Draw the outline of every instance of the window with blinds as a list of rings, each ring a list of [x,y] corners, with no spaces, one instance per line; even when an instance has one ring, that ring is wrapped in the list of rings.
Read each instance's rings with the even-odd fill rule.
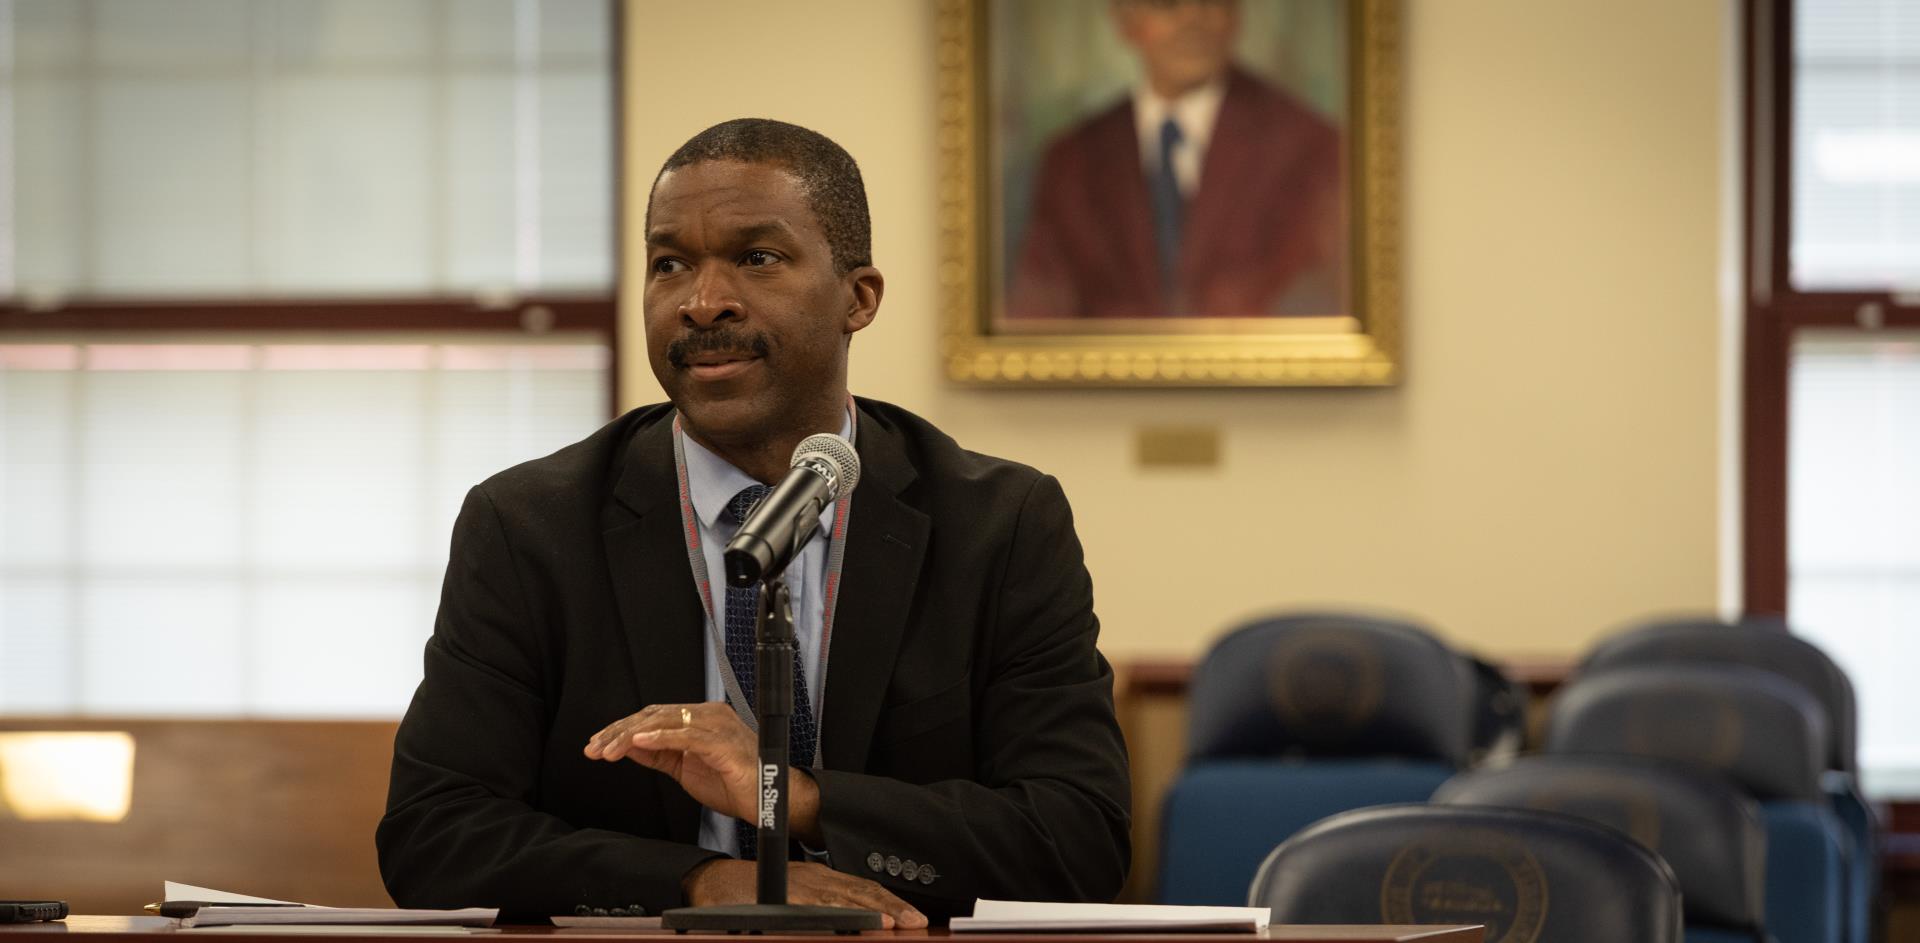
[[[46,305],[71,296],[483,295],[605,288],[612,283],[612,73],[607,0],[5,0],[0,7],[12,43],[0,44],[0,109],[13,201],[1,204],[0,293]]]
[[[1796,0],[1793,24],[1793,110],[1790,278],[1798,290],[1886,290],[1920,293],[1920,0]]]
[[[1911,484],[1920,480],[1920,335],[1901,303],[1920,290],[1920,0],[1791,0],[1791,91],[1779,116],[1789,131],[1787,228],[1766,238],[1784,239],[1789,265],[1765,318],[1786,327],[1779,426],[1786,439],[1785,596],[1792,625],[1831,653],[1851,675],[1859,697],[1862,780],[1871,795],[1920,796],[1920,737],[1905,721],[1920,709],[1920,695],[1908,671],[1920,656],[1920,493]]]
[[[455,513],[466,489],[492,473],[583,437],[608,419],[614,284],[613,57],[609,0],[0,0],[0,713],[398,717],[418,680]]]
[[[1920,794],[1920,742],[1910,721],[1920,714],[1920,686],[1913,685],[1912,670],[1920,661],[1920,487],[1920,338],[1920,332],[1807,331],[1797,336],[1792,373],[1789,520],[1792,624],[1834,656],[1852,677],[1860,703],[1860,750],[1866,789],[1875,794]]]
[[[592,342],[472,343],[336,337],[324,343],[0,344],[0,653],[0,713],[57,713],[398,716],[420,677],[421,647],[431,629],[452,524],[466,490],[492,473],[584,437],[602,421],[607,387],[607,352]]]

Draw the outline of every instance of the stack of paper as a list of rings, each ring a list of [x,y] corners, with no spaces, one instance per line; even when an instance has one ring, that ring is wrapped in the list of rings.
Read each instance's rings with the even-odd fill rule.
[[[219,906],[202,907],[191,915],[181,918],[182,929],[233,926],[314,926],[373,925],[387,927],[488,927],[497,919],[498,909],[474,908],[455,910],[433,910],[378,908],[335,908],[256,897],[168,881],[164,887],[166,901],[198,901]]]
[[[954,918],[949,925],[952,932],[1146,932],[1163,933],[1190,932],[1252,933],[1268,927],[1271,911],[1262,907],[1134,905],[997,901],[977,900],[972,918]]]

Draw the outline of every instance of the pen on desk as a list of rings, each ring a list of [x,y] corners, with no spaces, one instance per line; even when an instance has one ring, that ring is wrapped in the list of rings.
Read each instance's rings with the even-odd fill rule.
[[[264,902],[243,902],[166,901],[144,905],[144,909],[164,917],[181,918],[191,916],[199,909],[205,907],[297,907],[306,906],[298,903]]]

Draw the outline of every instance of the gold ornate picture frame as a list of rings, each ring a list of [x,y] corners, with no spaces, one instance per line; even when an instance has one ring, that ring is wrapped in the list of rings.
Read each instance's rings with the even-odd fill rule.
[[[942,359],[951,380],[983,386],[1390,386],[1400,375],[1399,166],[1400,27],[1396,0],[940,0],[938,18]],[[1225,16],[1232,48],[1227,77],[1211,80],[1199,160],[1181,165],[1182,131],[1151,122],[1183,115],[1199,95],[1154,96],[1167,75],[1192,66],[1195,36],[1168,18]],[[1153,59],[1156,36],[1187,44],[1162,58]]]

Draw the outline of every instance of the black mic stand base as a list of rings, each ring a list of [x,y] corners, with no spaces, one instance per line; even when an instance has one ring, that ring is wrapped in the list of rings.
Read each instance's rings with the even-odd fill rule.
[[[784,904],[750,904],[742,905],[679,908],[665,911],[662,917],[662,927],[682,934],[688,931],[738,933],[801,932],[831,932],[839,934],[852,934],[860,931],[882,929],[882,916],[879,912],[847,908]]]

